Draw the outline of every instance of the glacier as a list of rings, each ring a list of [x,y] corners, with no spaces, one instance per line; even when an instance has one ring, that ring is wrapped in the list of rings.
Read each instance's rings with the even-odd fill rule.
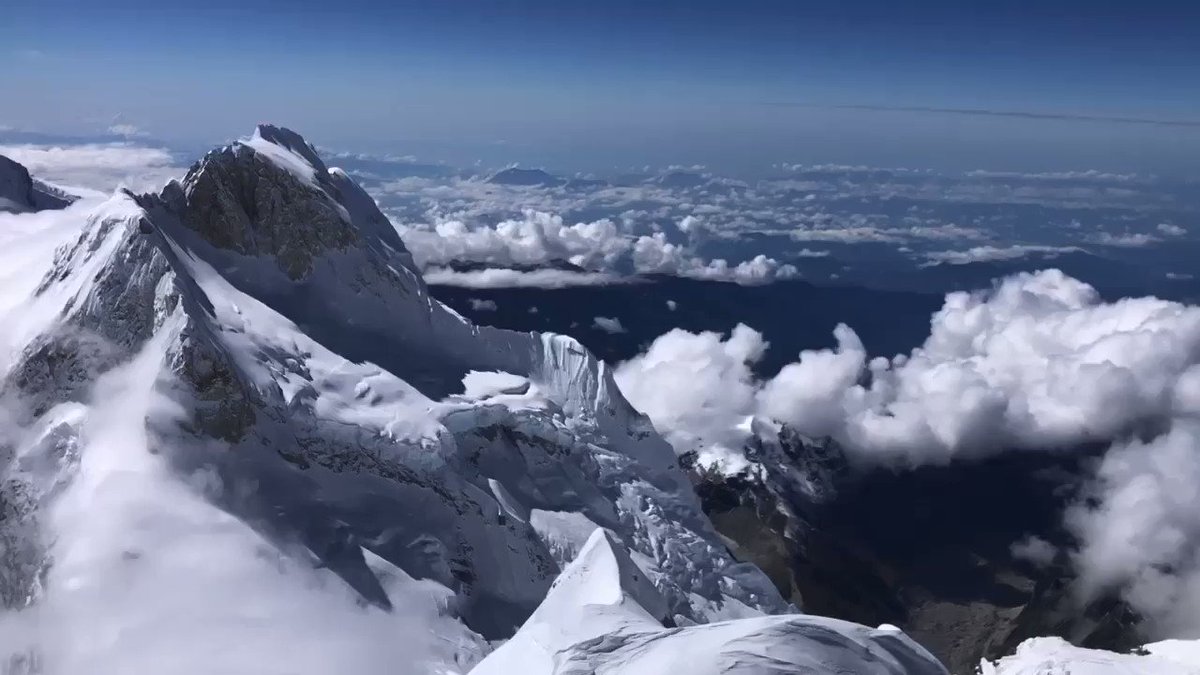
[[[0,257],[16,266],[0,298],[0,427],[0,673],[463,673],[467,672],[630,673],[673,671],[699,658],[714,672],[945,673],[939,663],[901,633],[797,614],[756,566],[735,561],[705,515],[672,449],[622,396],[609,367],[568,336],[511,332],[472,324],[433,298],[397,232],[368,195],[343,171],[327,167],[310,144],[289,129],[261,124],[250,137],[213,151],[157,193],[86,197],[45,210],[25,205],[0,215]]]

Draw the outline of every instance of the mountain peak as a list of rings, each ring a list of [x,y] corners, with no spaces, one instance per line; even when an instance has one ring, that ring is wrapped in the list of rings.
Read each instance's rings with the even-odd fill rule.
[[[527,169],[516,167],[510,167],[494,174],[486,180],[492,184],[516,186],[529,186],[556,187],[564,184],[563,180],[541,169]]]
[[[327,173],[328,169],[317,153],[315,147],[304,139],[300,134],[288,128],[266,123],[259,123],[248,143],[253,147],[260,141],[277,146],[297,155],[310,165],[314,170],[322,174]]]
[[[308,278],[318,260],[330,253],[354,248],[373,251],[370,257],[379,265],[415,269],[399,235],[371,197],[342,170],[328,168],[317,154],[314,147],[295,131],[262,123],[249,138],[208,153],[188,171],[181,184],[167,187],[162,196],[185,226],[216,248],[244,256],[273,258],[292,282]]]

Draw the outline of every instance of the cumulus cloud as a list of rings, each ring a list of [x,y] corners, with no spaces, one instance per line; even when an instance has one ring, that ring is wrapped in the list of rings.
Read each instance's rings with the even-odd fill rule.
[[[1178,237],[1187,234],[1187,229],[1183,227],[1167,222],[1163,222],[1156,225],[1156,230],[1163,235],[1173,237]]]
[[[536,211],[526,211],[522,218],[505,220],[492,227],[472,227],[461,221],[449,220],[437,223],[432,227],[401,227],[401,235],[419,265],[439,265],[458,260],[502,264],[539,264],[554,260],[566,260],[585,268],[609,267],[629,249],[629,242],[612,221],[606,219],[569,225],[558,215]]]
[[[73,188],[81,188],[108,193],[122,186],[138,191],[157,189],[172,178],[180,177],[185,169],[176,165],[170,153],[166,149],[146,147],[125,143],[107,144],[57,145],[19,144],[15,145],[0,145],[0,153],[24,165],[34,177]]]
[[[558,215],[537,211],[526,211],[521,218],[503,220],[493,226],[470,225],[460,220],[444,220],[432,226],[402,225],[398,229],[418,264],[433,269],[431,282],[474,286],[529,285],[546,286],[600,283],[630,267],[638,274],[663,274],[746,284],[762,284],[799,275],[796,267],[762,255],[734,264],[724,259],[705,260],[692,254],[697,240],[707,232],[695,217],[684,218],[678,227],[690,236],[688,244],[672,243],[662,231],[634,238],[610,219],[568,224]],[[505,266],[536,266],[558,261],[566,261],[593,274],[585,277],[562,274],[543,274],[536,284],[523,274],[494,274],[463,277],[463,273],[450,274],[439,268],[455,261],[470,261]]]
[[[1089,236],[1087,240],[1098,245],[1126,248],[1138,248],[1147,246],[1162,241],[1158,237],[1147,233],[1129,233],[1115,234],[1108,232],[1100,232]]]
[[[664,234],[660,232],[638,238],[633,247],[632,260],[635,271],[645,274],[663,274],[718,281],[727,281],[748,285],[764,284],[777,280],[799,277],[799,270],[793,265],[780,263],[773,258],[760,254],[749,260],[733,265],[722,259],[706,260],[690,255],[685,247],[668,242]]]
[[[905,237],[879,228],[864,226],[852,226],[848,227],[826,228],[798,228],[789,233],[792,239],[798,241],[811,241],[845,243],[864,243],[868,242],[883,243],[896,243],[905,241]]]
[[[593,327],[599,330],[612,334],[618,334],[627,332],[618,318],[598,316],[593,319]]]
[[[639,256],[643,268],[675,274],[709,266],[710,258],[726,258],[728,270],[759,253],[805,268],[800,259],[825,255],[823,243],[838,246],[838,256],[855,256],[854,244],[893,244],[919,251],[959,252],[980,246],[974,253],[995,257],[1015,254],[1020,246],[1066,247],[1071,246],[1147,245],[1174,236],[1155,228],[1160,223],[1185,224],[1187,196],[1178,185],[1149,176],[1130,177],[1089,171],[1037,174],[983,172],[949,173],[910,168],[781,165],[787,176],[740,183],[716,177],[694,184],[621,179],[622,184],[576,181],[569,186],[521,189],[457,175],[396,180],[383,178],[371,188],[397,223],[431,223],[411,227],[428,232],[444,221],[462,222],[468,230],[494,229],[497,222],[526,219],[525,211],[562,215],[563,227],[609,220],[624,252],[604,260],[603,250],[589,256],[602,261],[590,269],[628,273],[641,236]],[[1043,221],[1049,212],[1055,220],[1088,222],[1090,227],[1070,229]],[[479,258],[499,262],[510,257],[505,251],[492,256],[477,248]],[[814,266],[813,279],[829,274],[827,266]],[[566,259],[579,252],[559,252],[553,255]],[[726,273],[725,281],[744,281]],[[781,238],[804,245],[789,247]],[[1091,236],[1101,229],[1111,234]]]
[[[922,254],[927,260],[926,266],[942,264],[961,265],[979,262],[990,262],[1012,260],[1035,255],[1052,258],[1064,253],[1084,251],[1084,249],[1073,246],[1016,245],[1002,247],[985,245],[959,251],[951,250],[929,252]]]
[[[552,269],[521,270],[501,268],[490,268],[481,270],[459,271],[443,268],[433,268],[424,270],[423,277],[428,284],[469,288],[512,288],[517,287],[540,288],[562,288],[574,286],[606,285],[620,283],[630,283],[636,280],[609,273],[595,272],[580,272]]]
[[[496,311],[498,308],[496,301],[483,299],[472,298],[468,300],[473,310],[478,311]]]
[[[760,333],[740,325],[729,336],[676,330],[657,338],[647,351],[616,368],[617,381],[633,405],[646,412],[678,451],[700,450],[703,455],[731,462],[750,433],[746,419],[756,417],[788,424],[805,435],[834,438],[858,462],[911,466],[965,460],[1010,450],[1067,452],[1098,443],[1111,444],[1085,500],[1071,509],[1066,522],[1081,543],[1074,558],[1085,594],[1116,588],[1148,619],[1156,636],[1200,636],[1200,445],[1200,308],[1150,297],[1104,302],[1093,288],[1054,270],[1008,277],[986,292],[947,294],[943,307],[931,317],[929,338],[909,354],[870,358],[853,329],[843,325],[835,329],[836,348],[805,351],[770,380],[756,380],[751,369],[767,349]],[[1016,545],[1013,554],[1038,562],[1054,553],[1038,542],[1029,539]]]
[[[1104,457],[1088,500],[1077,504],[1068,514],[1067,522],[1083,544],[1074,559],[1081,572],[1082,592],[1089,597],[1102,590],[1118,589],[1137,611],[1149,618],[1151,635],[1200,638],[1200,489],[1200,426],[1195,417],[1200,408],[1193,407],[1200,399],[1200,376],[1194,368],[1189,370],[1188,396],[1189,418],[1176,421],[1168,432],[1150,441],[1135,440],[1117,445]]]
[[[1057,548],[1048,541],[1035,535],[1031,535],[1011,545],[1010,552],[1015,558],[1027,561],[1039,567],[1045,567],[1053,562],[1057,554]]]
[[[932,317],[930,335],[922,346],[903,356],[867,359],[849,328],[838,328],[839,349],[804,353],[795,365],[786,367],[776,379],[787,379],[789,368],[798,373],[817,371],[811,378],[846,382],[849,386],[831,389],[822,404],[840,412],[840,421],[831,432],[852,450],[877,459],[927,463],[1018,448],[1064,448],[1091,440],[1110,439],[1171,412],[1185,373],[1200,353],[1200,309],[1152,298],[1135,298],[1105,304],[1091,287],[1054,270],[1010,277],[988,292],[947,294],[943,308]],[[770,383],[763,389],[773,417],[805,427],[812,416],[802,406],[789,407],[787,395]],[[852,379],[846,370],[860,364]]]
[[[756,411],[756,395],[759,387],[749,367],[761,358],[768,346],[759,332],[739,324],[727,338],[716,332],[691,333],[677,328],[657,338],[645,353],[619,365],[613,373],[620,389],[634,406],[651,417],[655,426],[678,452],[698,451],[705,462],[719,461],[737,467],[746,464],[740,449],[748,435],[738,427]]]

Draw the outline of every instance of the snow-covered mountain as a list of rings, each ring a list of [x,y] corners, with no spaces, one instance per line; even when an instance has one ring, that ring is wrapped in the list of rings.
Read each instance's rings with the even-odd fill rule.
[[[286,129],[263,124],[250,138],[210,153],[158,194],[117,193],[106,199],[84,199],[56,212],[6,216],[5,245],[17,243],[28,272],[5,281],[0,396],[4,412],[0,449],[0,665],[15,673],[199,673],[464,672],[493,649],[487,641],[513,638],[479,665],[479,672],[612,673],[668,672],[700,653],[716,672],[943,673],[936,659],[898,632],[797,615],[758,567],[735,561],[705,515],[671,448],[621,395],[607,366],[569,337],[477,327],[432,298],[401,239],[367,194],[341,170],[328,168],[305,139]]]

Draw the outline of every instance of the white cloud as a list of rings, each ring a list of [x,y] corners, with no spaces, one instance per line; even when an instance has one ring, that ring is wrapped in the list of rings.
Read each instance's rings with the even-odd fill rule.
[[[632,260],[635,271],[645,274],[664,274],[709,280],[731,282],[748,285],[764,284],[777,280],[793,278],[799,275],[797,268],[789,264],[781,264],[774,259],[761,254],[752,259],[732,266],[725,259],[704,260],[690,255],[685,247],[668,242],[664,233],[660,232],[639,237],[633,245]]]
[[[1013,179],[1035,181],[1078,181],[1082,180],[1102,182],[1127,182],[1147,179],[1136,174],[1125,174],[1106,172],[1092,169],[1080,171],[1051,172],[1033,173],[992,171],[980,170],[969,171],[965,175],[969,177]]]
[[[931,333],[923,345],[908,355],[868,361],[857,375],[862,382],[831,393],[826,403],[841,409],[842,426],[834,432],[852,450],[882,460],[901,460],[916,463],[948,461],[951,457],[995,452],[1011,447],[1040,448],[1069,446],[1090,440],[1114,438],[1137,424],[1170,411],[1172,397],[1184,371],[1200,353],[1200,309],[1151,298],[1129,299],[1113,303],[1102,303],[1094,289],[1055,270],[1012,276],[987,293],[952,293],[931,320]],[[846,380],[841,365],[857,352],[847,329],[839,332],[840,353],[803,354],[797,366],[811,365],[839,381]],[[789,416],[786,401],[775,401],[773,417],[803,425],[809,413],[798,409]]]
[[[1141,248],[1162,240],[1148,233],[1131,233],[1115,234],[1107,232],[1099,232],[1089,236],[1087,241],[1106,246],[1129,248]]]
[[[24,165],[33,176],[66,186],[108,192],[122,186],[138,191],[158,189],[172,178],[181,177],[185,170],[175,165],[170,153],[161,148],[152,148],[123,143],[108,144],[60,145],[38,145],[34,144],[0,145],[0,153]]]
[[[470,225],[460,220],[443,220],[433,226],[403,225],[397,228],[419,265],[436,268],[454,261],[471,261],[495,264],[499,268],[509,265],[538,265],[562,259],[592,272],[615,276],[624,264],[640,274],[664,274],[745,284],[761,284],[797,276],[798,269],[763,255],[733,265],[724,259],[705,260],[692,254],[693,245],[671,243],[662,231],[634,238],[608,219],[566,225],[561,216],[538,211],[526,211],[521,218],[504,220],[493,226]],[[499,274],[449,273],[444,270],[434,270],[431,283],[480,286],[484,285],[499,286],[509,279],[512,285],[555,286],[607,283],[608,276],[584,276],[579,273],[545,274],[538,278],[553,281],[535,282],[523,274]],[[698,220],[685,218],[680,226],[697,240],[704,231]]]
[[[627,332],[618,318],[598,316],[593,319],[593,327],[611,334],[618,334]]]
[[[756,411],[757,385],[749,366],[759,360],[767,347],[760,333],[744,325],[738,325],[727,339],[715,332],[691,333],[677,328],[657,338],[647,352],[619,365],[613,373],[620,389],[635,407],[650,416],[656,428],[678,452],[700,451],[704,462],[719,461],[735,465],[746,464],[740,449],[748,434],[738,426]]]
[[[1134,441],[1118,445],[1107,453],[1098,471],[1091,501],[1079,503],[1069,512],[1067,522],[1083,544],[1074,559],[1081,572],[1082,590],[1087,596],[1104,589],[1120,589],[1134,608],[1151,620],[1151,635],[1194,638],[1200,636],[1200,557],[1196,556],[1200,540],[1200,474],[1200,426],[1194,418],[1176,422],[1169,432],[1149,442]],[[1190,386],[1194,395],[1200,376],[1193,367]]]
[[[635,282],[636,280],[608,273],[594,272],[578,272],[554,269],[522,270],[495,268],[467,271],[457,271],[444,268],[426,269],[423,274],[425,280],[428,284],[472,288],[502,288],[506,287],[561,288],[575,286],[603,285]]]
[[[609,267],[629,249],[629,239],[608,219],[567,225],[560,216],[538,211],[526,211],[522,218],[505,220],[492,227],[472,227],[461,221],[449,220],[436,223],[432,228],[417,226],[401,226],[400,233],[417,262],[423,266],[444,264],[456,260],[484,262],[500,264],[539,264],[554,260],[566,260],[586,268]]]
[[[1003,247],[986,245],[959,251],[949,250],[924,253],[923,256],[929,261],[926,265],[948,264],[959,265],[980,262],[988,262],[1012,260],[1039,254],[1045,257],[1052,258],[1064,253],[1085,251],[1074,246],[1014,245]]]
[[[904,241],[905,237],[898,234],[877,228],[864,226],[850,226],[834,228],[802,228],[791,231],[790,235],[793,240],[800,241],[812,241],[846,243],[860,243],[871,242],[896,243]]]
[[[1035,535],[1031,535],[1011,545],[1010,552],[1015,558],[1028,561],[1039,567],[1045,567],[1053,562],[1057,554],[1057,548],[1048,541]]]
[[[1182,236],[1188,233],[1186,228],[1170,223],[1164,222],[1158,224],[1156,228],[1158,232],[1164,235],[1174,237]]]
[[[473,310],[478,311],[496,311],[498,308],[496,301],[483,299],[471,298],[469,302]]]
[[[731,336],[675,330],[658,338],[645,353],[617,367],[617,381],[634,405],[647,414],[678,451],[697,449],[711,457],[736,458],[749,432],[745,422],[751,415],[788,424],[805,435],[833,437],[859,462],[901,465],[939,464],[1013,450],[1066,451],[1097,443],[1113,444],[1098,470],[1090,498],[1073,508],[1067,522],[1082,545],[1075,557],[1084,593],[1114,587],[1151,621],[1148,627],[1158,636],[1200,636],[1200,412],[1200,308],[1148,297],[1104,302],[1094,289],[1055,270],[1010,276],[988,292],[951,293],[931,320],[929,338],[909,354],[870,359],[853,329],[843,325],[836,329],[837,348],[806,351],[767,382],[755,379],[750,368],[767,348],[759,333],[740,325]],[[1051,555],[1047,548],[1031,540],[1019,543],[1013,553],[1038,561]]]
[[[108,132],[110,133],[128,138],[143,136],[149,135],[136,126],[128,123],[120,123],[114,124],[108,127]]]
[[[690,235],[696,233],[702,232],[706,229],[702,221],[694,215],[688,215],[679,222],[678,227],[681,231]]]

